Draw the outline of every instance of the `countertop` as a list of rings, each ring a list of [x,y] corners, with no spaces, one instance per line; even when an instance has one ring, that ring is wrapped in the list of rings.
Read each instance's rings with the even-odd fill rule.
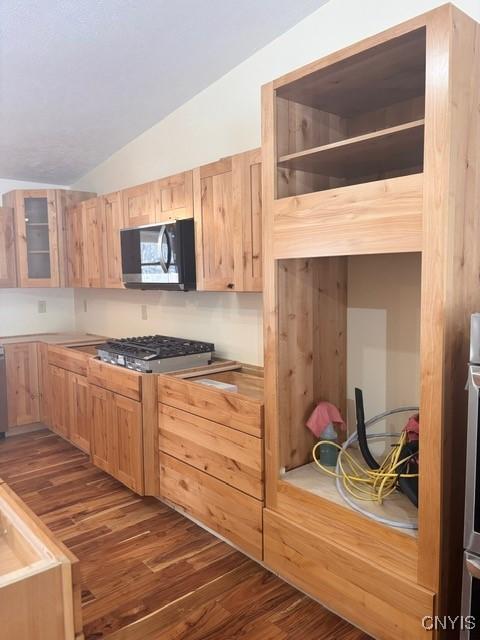
[[[105,341],[107,338],[104,336],[99,336],[94,334],[78,333],[62,333],[57,333],[32,334],[4,337],[0,337],[0,345],[5,345],[21,343],[36,342],[41,342],[54,345],[62,345],[66,346],[71,345],[85,345],[94,344]]]

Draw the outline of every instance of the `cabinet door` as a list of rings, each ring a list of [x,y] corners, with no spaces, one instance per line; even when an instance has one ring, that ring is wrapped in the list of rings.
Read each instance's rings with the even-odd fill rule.
[[[50,402],[50,408],[51,428],[58,434],[69,439],[68,403],[67,382],[67,371],[59,367],[49,365],[49,380],[50,390],[49,394]]]
[[[66,260],[67,268],[67,286],[74,288],[80,288],[85,286],[86,282],[86,274],[85,270],[86,266],[84,240],[84,229],[83,231],[84,222],[82,204],[78,204],[67,209],[65,215],[66,242],[67,256]]]
[[[141,403],[117,394],[112,394],[112,428],[115,434],[114,440],[115,444],[115,469],[113,474],[119,480],[137,493],[143,494],[143,445],[142,422]]]
[[[21,287],[60,287],[59,258],[59,223],[56,194],[54,190],[15,191],[15,215],[16,237],[17,269],[18,282]]]
[[[32,424],[40,421],[39,386],[38,373],[37,343],[20,343],[5,346],[6,373],[7,379],[7,391],[8,425],[11,427]]]
[[[70,438],[71,442],[87,453],[90,453],[90,428],[88,416],[88,383],[86,377],[68,371],[66,375],[67,383],[68,413],[68,420],[70,432]]]
[[[151,182],[126,189],[121,192],[126,225],[128,227],[132,227],[155,223],[155,201],[154,182]]]
[[[104,285],[108,288],[123,288],[122,275],[121,255],[120,230],[126,227],[123,212],[123,205],[120,191],[103,197],[102,200],[102,213],[104,229]]]
[[[196,235],[197,270],[197,289],[202,290],[220,291],[236,289],[235,277],[234,249],[235,243],[234,232],[235,228],[232,204],[232,158],[226,158],[214,163],[198,168],[194,170],[194,211]]]
[[[179,174],[155,181],[155,198],[156,222],[162,222],[193,217],[193,176],[192,171],[187,171]]]
[[[15,243],[14,232],[13,209],[5,207],[0,207],[0,288],[16,287],[17,283],[15,259]]]
[[[40,421],[46,426],[51,426],[50,407],[50,384],[49,375],[48,352],[48,345],[44,343],[38,343],[37,347],[38,367],[39,391],[39,398],[40,408],[39,406]]]
[[[193,173],[197,271],[197,288],[201,290],[238,291],[262,291],[262,210],[261,187],[261,149],[256,149],[195,169]]]
[[[92,459],[94,464],[108,473],[114,475],[115,465],[114,461],[115,451],[115,447],[114,442],[115,434],[112,428],[111,410],[112,404],[112,393],[102,388],[93,385],[89,385],[88,396],[88,410],[90,425],[90,443]]]
[[[84,239],[83,243],[85,256],[85,286],[92,288],[103,288],[103,270],[104,262],[103,253],[104,227],[102,217],[101,202],[101,198],[92,198],[82,203],[83,213],[83,229]]]

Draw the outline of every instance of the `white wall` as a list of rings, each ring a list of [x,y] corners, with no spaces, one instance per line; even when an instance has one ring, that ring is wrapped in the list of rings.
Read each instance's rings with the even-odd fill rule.
[[[0,336],[7,336],[28,333],[63,331],[72,331],[75,327],[74,302],[73,291],[69,289],[20,289],[14,290],[0,289]],[[15,189],[66,188],[58,185],[51,185],[0,178],[0,200],[2,194]],[[46,313],[38,313],[38,301],[46,301]]]
[[[76,183],[74,188],[104,193],[181,171],[260,144],[260,86],[284,73],[441,4],[443,0],[407,0],[397,3],[380,0],[331,0],[327,4],[251,57],[119,151]],[[254,363],[261,363],[261,297],[225,294],[164,294],[155,296],[143,294],[76,292],[77,325],[85,330],[118,335],[146,333],[151,330],[215,340],[222,354]],[[475,18],[480,19],[480,3],[476,0],[458,0],[457,5]],[[146,322],[139,319],[139,304],[153,304],[155,319]],[[82,312],[82,301],[88,299],[88,312]]]

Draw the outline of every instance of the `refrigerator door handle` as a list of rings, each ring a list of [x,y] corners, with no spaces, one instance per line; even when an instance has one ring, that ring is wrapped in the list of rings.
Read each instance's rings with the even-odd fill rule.
[[[471,555],[467,554],[465,560],[466,567],[470,575],[476,579],[480,579],[480,559],[474,559]]]

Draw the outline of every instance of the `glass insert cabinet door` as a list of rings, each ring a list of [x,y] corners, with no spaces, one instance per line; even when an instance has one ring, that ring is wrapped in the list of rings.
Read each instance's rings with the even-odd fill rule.
[[[52,190],[19,191],[16,196],[15,209],[17,236],[17,250],[18,274],[20,286],[27,287],[55,287],[60,285],[59,276],[58,227],[59,228],[56,191]]]

